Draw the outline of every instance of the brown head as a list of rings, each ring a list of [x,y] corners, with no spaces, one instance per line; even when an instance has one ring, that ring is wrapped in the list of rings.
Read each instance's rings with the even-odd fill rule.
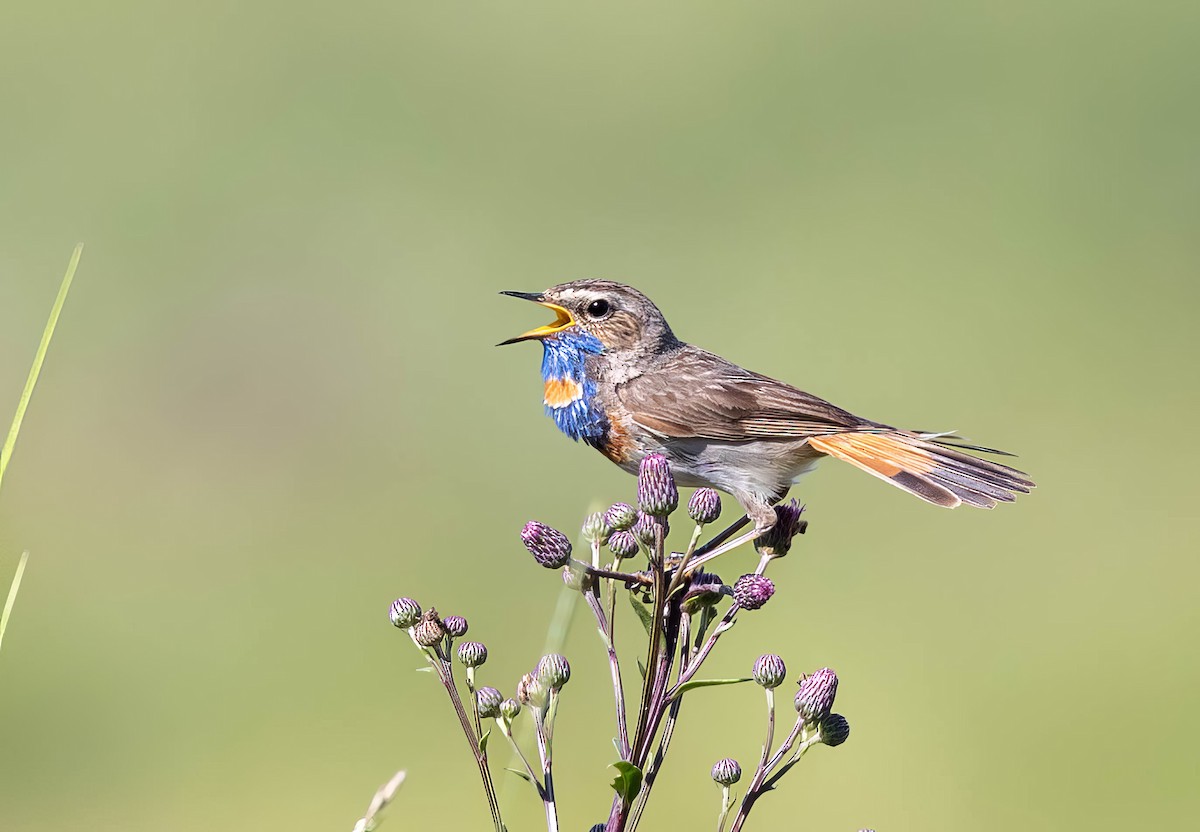
[[[502,294],[534,301],[554,311],[557,316],[555,321],[502,342],[506,344],[533,339],[540,340],[566,334],[575,328],[598,339],[609,355],[630,357],[660,352],[679,344],[662,314],[652,301],[639,291],[627,285],[605,280],[586,279],[560,284],[540,293],[506,292]]]

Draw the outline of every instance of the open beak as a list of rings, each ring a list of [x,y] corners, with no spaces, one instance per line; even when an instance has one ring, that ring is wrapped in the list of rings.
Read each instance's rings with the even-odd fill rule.
[[[501,342],[498,346],[510,344],[528,340],[541,339],[562,331],[576,324],[576,322],[568,310],[563,307],[545,300],[541,293],[535,293],[511,291],[504,291],[499,294],[531,301],[551,309],[556,315],[556,320],[550,324],[541,326],[514,337]]]

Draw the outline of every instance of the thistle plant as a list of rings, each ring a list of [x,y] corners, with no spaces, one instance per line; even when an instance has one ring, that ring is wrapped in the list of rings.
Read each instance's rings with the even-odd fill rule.
[[[718,760],[709,773],[722,792],[715,814],[718,832],[742,830],[755,805],[816,745],[839,746],[850,734],[847,720],[832,711],[839,683],[836,674],[827,667],[800,678],[791,696],[794,707],[777,709],[775,692],[787,684],[787,668],[781,656],[766,653],[751,661],[747,677],[706,679],[699,674],[720,641],[741,616],[763,608],[777,592],[776,583],[765,574],[769,566],[788,555],[796,537],[806,530],[802,506],[794,500],[776,505],[776,526],[753,543],[759,557],[756,568],[727,585],[710,567],[732,548],[727,543],[750,521],[744,516],[701,544],[707,530],[721,515],[721,499],[713,489],[696,489],[681,512],[679,492],[665,457],[651,453],[640,463],[636,507],[622,502],[586,518],[580,531],[588,550],[576,553],[567,535],[543,523],[531,520],[520,532],[521,543],[541,568],[561,570],[564,584],[584,597],[610,668],[616,772],[606,818],[591,829],[619,832],[636,830],[667,760],[685,699],[708,687],[754,683],[765,693],[765,734],[756,765],[746,771],[733,757]],[[526,780],[543,805],[548,831],[559,830],[554,763],[555,719],[572,672],[566,656],[546,654],[510,688],[477,685],[476,676],[489,654],[482,641],[459,641],[467,632],[466,618],[442,615],[408,598],[398,598],[388,612],[393,625],[407,633],[442,683],[479,772],[481,784],[496,832],[505,830],[494,783],[488,740],[497,732],[508,742],[522,769],[510,769]],[[678,512],[691,527],[681,552],[667,545],[671,517]],[[640,624],[618,642],[616,630],[618,606],[631,605]],[[525,748],[514,729],[520,719],[532,727],[533,748]],[[624,673],[635,665],[642,671],[639,688],[627,689]],[[631,569],[625,563],[645,556],[645,568]],[[786,730],[776,725],[794,712],[794,721]]]

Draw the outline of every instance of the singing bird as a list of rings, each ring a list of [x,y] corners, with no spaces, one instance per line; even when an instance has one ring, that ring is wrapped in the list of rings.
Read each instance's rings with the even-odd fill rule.
[[[501,345],[531,340],[541,341],[545,409],[562,432],[591,446],[625,470],[636,474],[640,460],[651,451],[665,454],[680,485],[716,487],[736,498],[754,524],[753,536],[769,530],[776,521],[774,506],[796,480],[826,456],[847,462],[934,505],[953,508],[963,504],[989,509],[1035,487],[1023,472],[966,452],[1002,453],[956,441],[951,435],[904,430],[866,419],[783,382],[742,368],[712,353],[678,340],[657,306],[640,291],[617,282],[589,279],[560,284],[540,293],[507,291],[502,294],[535,302],[555,312],[555,321],[505,341]]]

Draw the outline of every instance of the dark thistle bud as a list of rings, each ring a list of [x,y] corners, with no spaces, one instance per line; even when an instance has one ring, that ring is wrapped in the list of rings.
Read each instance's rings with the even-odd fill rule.
[[[538,521],[530,521],[524,527],[521,534],[522,542],[538,563],[547,568],[561,568],[569,562],[572,548],[569,539],[562,533]]]
[[[443,623],[438,616],[436,609],[432,607],[422,615],[420,621],[414,626],[413,636],[417,643],[424,647],[433,647],[441,643],[447,633]]]
[[[509,698],[500,703],[500,713],[503,718],[510,721],[516,718],[520,713],[522,708],[521,704],[517,699]]]
[[[630,504],[619,502],[612,505],[604,514],[605,525],[612,531],[627,531],[632,528],[638,517],[637,511]]]
[[[683,611],[688,614],[694,614],[705,607],[714,605],[719,601],[726,589],[721,578],[715,574],[700,570],[693,574],[683,599]]]
[[[605,823],[597,823],[590,826],[589,832],[605,832],[607,827]]]
[[[503,699],[502,694],[496,689],[492,687],[482,687],[476,693],[476,700],[480,718],[495,718],[500,714],[500,710]]]
[[[446,616],[442,621],[447,633],[453,638],[459,638],[466,634],[468,627],[468,622],[464,616]]]
[[[838,677],[831,668],[823,668],[815,673],[800,680],[798,691],[795,698],[795,706],[798,713],[807,723],[818,723],[829,715],[835,700],[838,684]]]
[[[804,506],[794,499],[775,506],[776,522],[772,528],[755,540],[754,544],[756,549],[760,554],[773,557],[781,557],[787,554],[796,535],[804,532],[808,523],[800,519]]]
[[[687,510],[690,518],[699,525],[705,525],[715,522],[721,514],[721,501],[717,492],[710,488],[699,488],[694,491],[689,501]]]
[[[678,507],[678,491],[665,456],[652,452],[642,459],[639,470],[637,491],[639,506],[644,513],[660,517],[668,515]]]
[[[537,669],[538,679],[552,690],[558,691],[569,681],[571,672],[569,663],[564,656],[557,654],[550,654],[543,657],[539,662]]]
[[[608,546],[613,555],[622,559],[632,557],[638,553],[639,548],[637,539],[631,531],[616,531],[609,537]]]
[[[731,786],[739,781],[742,773],[740,765],[737,761],[731,758],[724,758],[713,765],[711,772],[711,776],[714,781],[720,785],[726,787]]]
[[[752,675],[757,684],[766,689],[773,689],[779,686],[786,677],[786,667],[781,657],[771,654],[759,656],[754,665]]]
[[[846,718],[840,714],[832,713],[821,720],[819,727],[820,739],[822,743],[832,747],[844,743],[850,734],[850,727]]]
[[[655,543],[655,527],[658,522],[662,523],[664,539],[669,533],[669,521],[664,517],[656,519],[651,515],[640,512],[638,520],[631,530],[636,540],[648,547],[652,548]]]
[[[771,580],[762,575],[752,573],[741,576],[734,585],[733,590],[734,597],[739,606],[748,610],[756,610],[762,607],[774,594],[775,588]]]
[[[411,627],[419,620],[422,611],[420,606],[414,599],[401,597],[392,602],[389,609],[389,617],[393,625],[402,629],[407,629]]]
[[[526,673],[517,684],[517,699],[523,705],[532,706],[536,708],[541,708],[547,703],[549,691],[546,684],[535,673]]]
[[[460,661],[465,667],[474,668],[482,665],[487,661],[488,653],[486,646],[480,642],[462,642],[458,649],[457,654]]]
[[[603,513],[593,513],[586,518],[582,526],[582,535],[587,541],[592,542],[598,541],[603,545],[608,536],[609,530],[605,523]]]

